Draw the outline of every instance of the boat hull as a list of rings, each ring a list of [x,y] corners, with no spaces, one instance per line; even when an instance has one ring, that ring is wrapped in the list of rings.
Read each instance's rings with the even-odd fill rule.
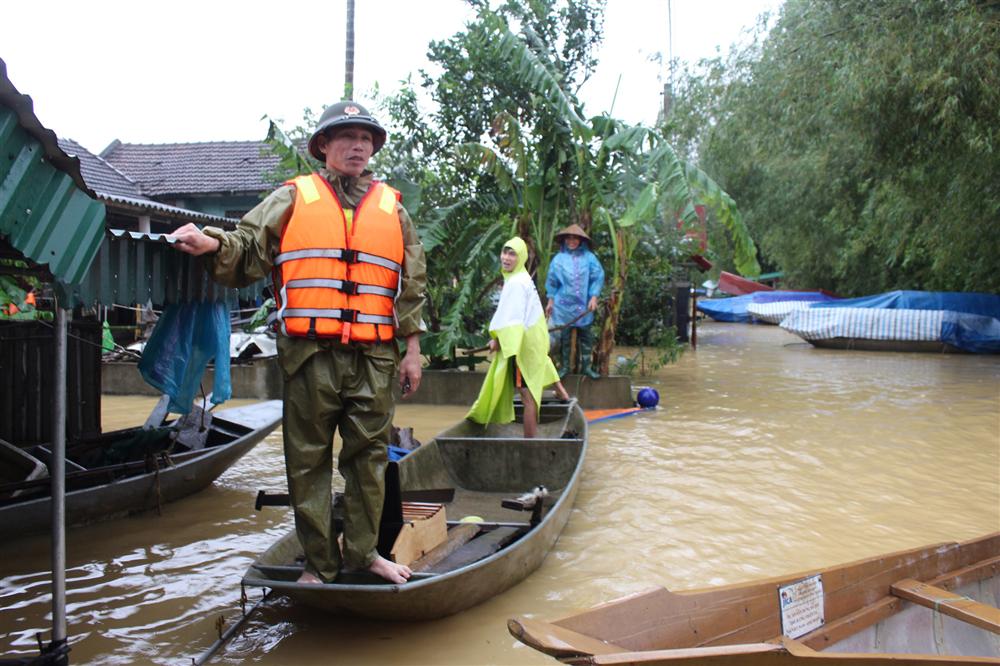
[[[280,423],[281,401],[276,400],[218,412],[213,419],[222,427],[228,422],[250,430],[226,444],[204,449],[204,454],[158,470],[98,485],[65,492],[66,525],[73,526],[86,524],[146,511],[192,494],[206,487],[264,438]],[[51,528],[51,499],[45,496],[0,507],[0,538],[8,539],[27,534],[45,532]]]
[[[464,421],[402,459],[400,466],[402,491],[440,487],[443,480],[458,481],[454,505],[445,505],[451,519],[474,513],[488,521],[503,523],[504,515],[500,509],[500,496],[520,494],[538,482],[552,484],[563,478],[561,486],[547,485],[559,497],[538,523],[516,541],[485,558],[449,572],[416,578],[404,584],[348,584],[304,585],[265,574],[266,566],[289,566],[302,552],[294,532],[285,535],[249,568],[243,580],[244,585],[271,588],[301,604],[332,613],[388,620],[425,620],[447,616],[472,607],[512,587],[538,568],[554,545],[569,518],[577,493],[586,451],[586,420],[575,402],[568,409],[566,423],[578,436],[571,439],[559,439],[543,425],[539,441],[504,437],[520,425],[500,426],[485,432],[479,427]],[[543,405],[542,415],[557,411]]]
[[[696,663],[777,665],[822,658],[824,664],[909,664],[1000,663],[1000,537],[1000,532],[960,544],[937,544],[811,572],[747,584],[680,592],[658,588],[550,622],[519,616],[508,621],[509,632],[525,644],[568,663],[607,664],[657,664]],[[785,634],[779,593],[788,586],[818,577],[821,582],[818,608],[822,610],[819,626]]]

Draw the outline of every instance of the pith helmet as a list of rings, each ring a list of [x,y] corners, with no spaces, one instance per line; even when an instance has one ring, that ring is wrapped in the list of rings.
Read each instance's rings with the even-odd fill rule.
[[[325,110],[320,119],[316,129],[309,140],[308,147],[310,154],[321,162],[325,162],[325,155],[319,150],[318,141],[320,136],[326,134],[328,130],[352,126],[362,127],[372,132],[373,140],[373,154],[377,153],[384,144],[387,137],[387,132],[369,112],[365,107],[351,100],[345,100],[332,105]]]
[[[562,243],[566,236],[577,236],[586,241],[592,244],[591,238],[587,234],[578,224],[572,224],[557,233],[555,239],[557,243]]]

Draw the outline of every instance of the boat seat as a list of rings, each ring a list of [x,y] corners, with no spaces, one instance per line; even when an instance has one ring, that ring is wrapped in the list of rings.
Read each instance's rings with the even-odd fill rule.
[[[911,578],[899,581],[891,585],[890,590],[894,595],[994,633],[1000,634],[1000,609],[984,604],[947,590]]]
[[[51,450],[43,445],[36,445],[30,449],[31,454],[43,461],[47,465],[51,465],[53,455]],[[66,457],[64,461],[67,472],[78,471],[86,471],[87,468]]]

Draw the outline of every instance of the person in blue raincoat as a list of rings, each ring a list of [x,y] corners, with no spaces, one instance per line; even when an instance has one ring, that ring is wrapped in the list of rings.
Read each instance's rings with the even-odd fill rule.
[[[600,376],[592,367],[591,360],[594,338],[591,329],[600,294],[604,284],[604,271],[599,261],[590,248],[591,239],[579,225],[572,224],[559,232],[555,237],[561,248],[550,263],[545,286],[548,299],[545,311],[553,327],[562,327],[559,332],[560,346],[560,379],[568,374],[573,364],[571,357],[571,336],[576,330],[577,338],[578,365],[581,373],[595,379]]]

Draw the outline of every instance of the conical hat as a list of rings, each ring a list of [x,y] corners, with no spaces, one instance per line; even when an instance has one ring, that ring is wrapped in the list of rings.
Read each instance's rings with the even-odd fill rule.
[[[574,235],[572,236],[577,236],[592,243],[591,239],[579,224],[572,224],[557,233],[554,240],[561,243],[565,236]]]

